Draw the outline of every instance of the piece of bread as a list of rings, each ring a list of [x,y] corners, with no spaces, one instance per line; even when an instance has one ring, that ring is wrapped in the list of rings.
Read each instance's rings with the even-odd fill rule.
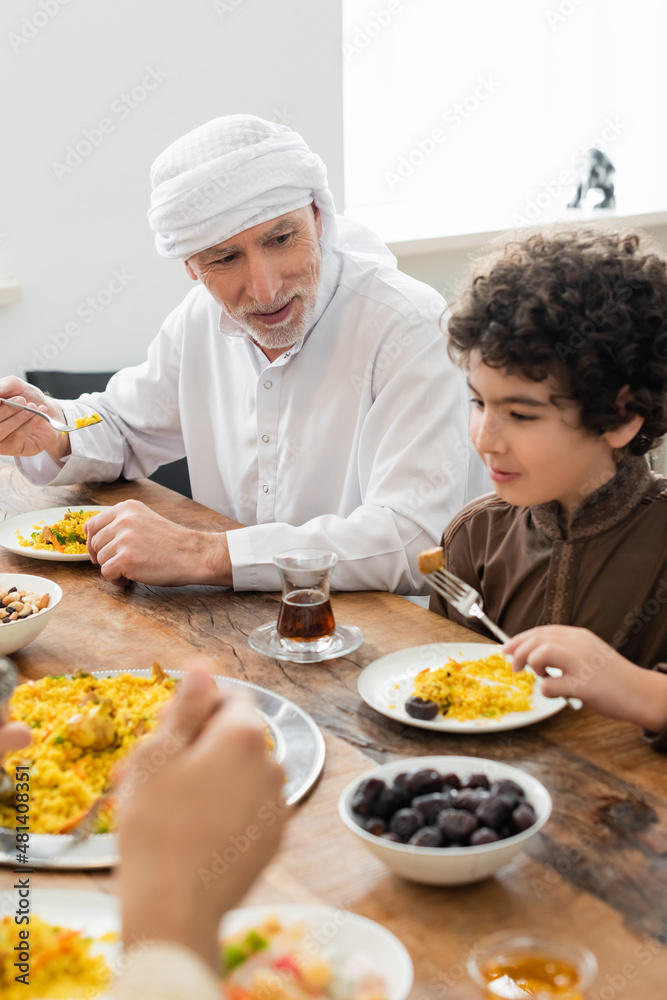
[[[444,566],[444,555],[442,547],[435,547],[425,550],[418,554],[418,568],[421,573],[425,575],[432,573]]]

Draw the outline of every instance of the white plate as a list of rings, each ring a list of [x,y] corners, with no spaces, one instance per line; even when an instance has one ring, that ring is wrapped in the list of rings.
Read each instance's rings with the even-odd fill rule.
[[[88,552],[77,554],[61,553],[57,551],[37,550],[27,547],[21,546],[16,535],[17,529],[24,538],[29,537],[36,524],[43,526],[52,524],[62,519],[68,510],[77,511],[81,510],[98,512],[109,509],[109,506],[79,505],[73,504],[69,507],[58,507],[20,514],[0,522],[0,545],[13,553],[30,558],[51,561],[91,561]]]
[[[284,766],[286,778],[283,794],[287,805],[292,805],[301,800],[315,784],[322,770],[325,757],[325,746],[321,732],[312,718],[294,703],[271,691],[244,681],[215,675],[214,679],[220,687],[239,686],[249,690],[256,701],[270,729],[275,744],[274,757]],[[29,845],[29,863],[32,868],[87,869],[114,867],[118,860],[117,835],[111,834],[94,834],[61,857],[62,851],[70,842],[69,835],[47,834],[31,834]],[[151,676],[151,671],[138,669],[94,671],[91,676],[102,677],[124,674],[147,677]],[[15,852],[0,843],[0,865],[15,865]],[[170,676],[181,677],[181,671],[168,671]],[[0,827],[0,838],[9,831]]]
[[[524,712],[508,713],[498,719],[483,719],[460,721],[439,715],[433,720],[416,720],[405,711],[404,704],[413,691],[413,680],[417,673],[426,668],[432,669],[443,666],[447,658],[471,660],[488,656],[500,649],[500,645],[485,643],[436,643],[404,649],[375,660],[365,668],[359,676],[358,689],[363,700],[372,708],[391,719],[421,728],[454,733],[500,732],[523,727],[550,717],[566,706],[564,698],[546,698],[540,693],[538,679],[533,690],[534,709]]]
[[[250,929],[268,916],[275,915],[284,924],[305,923],[311,933],[307,939],[310,953],[319,954],[336,969],[336,957],[349,958],[358,955],[372,971],[378,972],[386,978],[387,1000],[406,1000],[413,984],[413,966],[408,952],[400,940],[383,926],[365,917],[332,907],[295,904],[277,904],[253,906],[230,911],[221,923],[221,935],[223,939],[243,929]]]
[[[305,923],[313,935],[309,942],[321,945],[322,957],[334,961],[337,954],[347,958],[357,954],[363,957],[371,967],[382,972],[387,980],[387,1000],[406,1000],[413,982],[413,967],[409,954],[398,938],[376,922],[353,913],[331,907],[294,904],[276,904],[249,907],[230,911],[223,919],[219,932],[221,940],[246,928],[250,929],[268,916],[275,915],[284,924]],[[92,937],[100,937],[110,932],[120,932],[120,902],[118,898],[104,893],[57,889],[53,890],[31,890],[31,911],[48,922],[84,931]],[[104,953],[113,971],[123,950],[120,942],[97,942],[92,949],[93,954]],[[0,894],[0,916],[13,915],[17,905],[17,891],[11,890]],[[110,994],[103,994],[97,1000],[105,1000]]]

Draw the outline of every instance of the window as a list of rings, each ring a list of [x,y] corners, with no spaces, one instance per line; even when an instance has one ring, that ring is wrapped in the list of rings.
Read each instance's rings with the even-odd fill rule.
[[[346,213],[367,223],[388,240],[504,229],[563,216],[576,187],[576,156],[593,145],[605,151],[614,164],[618,216],[666,210],[667,130],[663,126],[667,101],[667,75],[664,71],[667,10],[656,0],[462,0],[343,0],[346,187]],[[602,198],[601,192],[589,193],[587,208]]]

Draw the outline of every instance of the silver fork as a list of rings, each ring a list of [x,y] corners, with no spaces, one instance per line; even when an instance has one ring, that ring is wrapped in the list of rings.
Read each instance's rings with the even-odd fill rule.
[[[486,625],[488,629],[504,643],[510,641],[510,637],[484,613],[481,595],[471,586],[443,567],[428,574],[423,574],[429,586],[442,596],[465,617],[478,619]],[[582,703],[579,699],[567,697],[566,702],[575,710],[581,709]],[[551,668],[547,668],[547,672],[553,676]]]
[[[8,399],[2,398],[0,403],[19,409],[25,410],[43,418],[50,424],[52,428],[64,434],[80,430],[93,425],[88,424],[81,427],[60,422],[47,414],[30,406],[24,405]],[[101,418],[95,423],[101,423],[103,418]]]

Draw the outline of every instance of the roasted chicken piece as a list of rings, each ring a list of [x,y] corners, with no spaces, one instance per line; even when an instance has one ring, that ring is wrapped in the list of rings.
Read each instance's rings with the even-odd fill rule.
[[[97,705],[86,711],[75,714],[66,722],[66,738],[76,746],[83,749],[102,750],[106,749],[112,745],[116,738],[116,731],[115,724],[112,714],[113,705],[110,699],[102,698]]]

